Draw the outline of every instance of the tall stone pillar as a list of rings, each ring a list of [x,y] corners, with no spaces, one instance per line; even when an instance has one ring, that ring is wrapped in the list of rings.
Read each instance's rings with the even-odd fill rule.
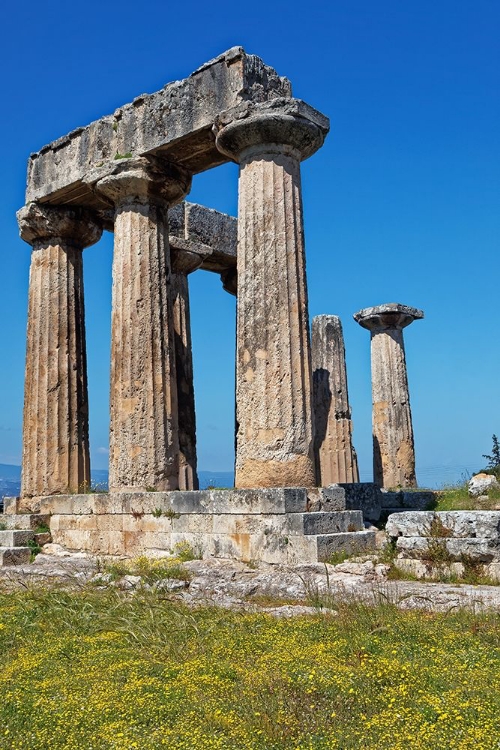
[[[111,491],[143,490],[147,489],[166,490],[178,488],[178,427],[172,302],[170,290],[171,274],[167,212],[168,205],[181,199],[190,188],[190,175],[173,166],[154,159],[134,158],[118,162],[112,175],[106,177],[97,184],[97,190],[112,201],[115,207],[112,307],[110,420],[110,452],[109,485]]]
[[[276,100],[256,107],[246,103],[242,109],[220,118],[216,124],[217,146],[220,151],[239,163],[237,340],[236,391],[236,488],[315,485],[312,427],[312,390],[300,176],[300,160],[312,155],[322,144],[329,125],[327,119],[298,100]]]
[[[372,422],[374,453],[374,481],[383,488],[410,487],[417,487],[413,432],[404,345],[402,329],[417,319],[421,319],[425,316],[421,310],[396,303],[391,303],[364,309],[354,315],[354,319],[363,327],[371,331],[372,398],[373,404]]]
[[[315,433],[314,438],[317,478],[320,486],[327,486],[333,483],[351,483],[359,482],[357,458],[352,442],[352,431],[351,412],[349,404],[344,342],[341,321],[336,315],[321,315],[314,318],[312,322],[313,401]]]
[[[103,231],[94,221],[90,212],[79,209],[54,208],[32,203],[17,212],[21,238],[33,246],[30,270],[24,408],[21,494],[23,498],[69,492],[75,493],[90,485],[90,468],[88,422],[88,404],[85,335],[82,250],[98,241]]]
[[[171,289],[172,299],[178,410],[179,448],[179,490],[199,490],[197,471],[196,434],[196,423],[194,389],[192,349],[188,281],[188,274],[200,267],[204,257],[188,250],[173,254],[172,263],[173,269]]]

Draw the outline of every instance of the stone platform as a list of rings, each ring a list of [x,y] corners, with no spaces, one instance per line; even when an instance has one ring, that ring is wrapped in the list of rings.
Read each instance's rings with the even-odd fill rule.
[[[350,554],[372,550],[375,546],[375,533],[364,529],[362,511],[346,510],[345,493],[341,488],[330,489],[280,488],[252,490],[216,490],[64,495],[37,498],[29,501],[31,512],[50,516],[50,529],[53,542],[69,550],[86,552],[97,555],[153,556],[158,557],[172,554],[178,545],[189,545],[195,557],[206,558],[212,557],[286,564],[293,564],[327,561],[340,552]],[[27,509],[19,500],[6,498],[4,518]]]

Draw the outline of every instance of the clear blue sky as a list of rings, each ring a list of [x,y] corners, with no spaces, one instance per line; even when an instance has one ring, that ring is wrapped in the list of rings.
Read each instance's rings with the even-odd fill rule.
[[[238,44],[290,78],[295,94],[331,117],[332,130],[322,150],[302,165],[311,317],[322,312],[340,315],[344,327],[355,441],[363,479],[371,477],[371,414],[369,334],[354,323],[351,314],[363,307],[395,300],[424,309],[426,318],[407,329],[405,335],[420,484],[438,483],[460,477],[461,470],[479,468],[491,446],[491,433],[500,433],[499,367],[500,131],[500,6],[497,0],[350,0],[311,3],[167,2],[28,2],[4,8],[0,36],[0,58],[3,81],[1,129],[2,175],[0,190],[0,276],[2,313],[0,331],[0,463],[20,463],[29,247],[19,239],[14,212],[23,204],[27,155],[76,127],[110,113],[142,92],[153,92],[171,80],[184,78],[203,62]],[[231,470],[233,461],[234,299],[222,291],[218,277],[198,271],[191,279],[191,289],[200,469]],[[111,234],[84,253],[93,467],[107,467]],[[236,214],[237,168],[232,164],[194,178],[190,200]]]

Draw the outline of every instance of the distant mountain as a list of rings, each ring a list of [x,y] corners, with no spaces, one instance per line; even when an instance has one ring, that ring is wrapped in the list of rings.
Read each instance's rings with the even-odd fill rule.
[[[20,484],[21,470],[20,466],[0,464],[0,498],[7,496],[18,496],[20,492]],[[234,483],[234,472],[220,472],[200,471],[199,476],[200,488],[204,489],[208,487],[233,487]],[[106,491],[108,486],[108,470],[92,470],[91,475],[92,486],[101,491]]]

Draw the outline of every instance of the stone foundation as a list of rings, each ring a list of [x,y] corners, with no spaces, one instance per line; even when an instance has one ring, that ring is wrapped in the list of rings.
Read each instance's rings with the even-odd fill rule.
[[[375,534],[371,531],[364,531],[362,511],[346,511],[344,493],[300,488],[282,488],[255,490],[219,490],[67,495],[38,498],[32,501],[32,511],[42,514],[50,514],[50,529],[53,542],[69,550],[101,555],[137,556],[144,555],[155,557],[168,556],[188,544],[194,556],[202,558],[213,557],[286,564],[326,561],[339,552],[350,554],[375,549]],[[5,518],[18,509],[15,501],[7,501]]]

